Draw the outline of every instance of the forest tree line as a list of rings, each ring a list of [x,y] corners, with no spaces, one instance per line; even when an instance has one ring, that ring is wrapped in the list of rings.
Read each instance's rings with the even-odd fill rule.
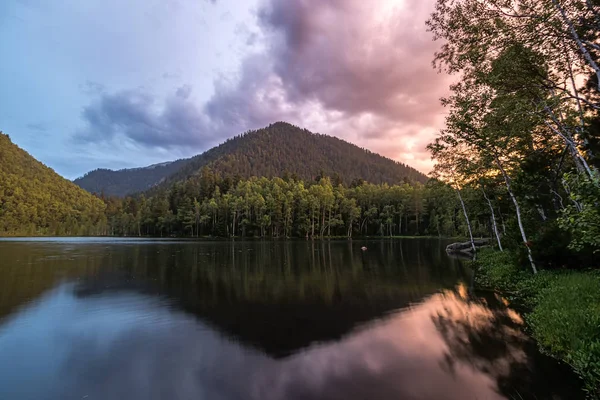
[[[105,234],[121,236],[201,236],[282,238],[291,237],[312,238],[331,237],[425,235],[440,236],[466,236],[467,228],[456,194],[449,186],[433,179],[424,185],[403,183],[398,185],[373,184],[357,180],[345,186],[340,179],[320,176],[311,181],[304,181],[294,177],[235,179],[231,177],[224,177],[208,168],[203,168],[200,173],[189,179],[172,185],[170,189],[147,197],[142,195],[123,199],[111,197],[105,198],[107,223]],[[492,225],[486,209],[482,208],[478,220],[473,222],[473,231],[480,236],[490,236]],[[503,211],[499,208],[495,213],[500,217]]]

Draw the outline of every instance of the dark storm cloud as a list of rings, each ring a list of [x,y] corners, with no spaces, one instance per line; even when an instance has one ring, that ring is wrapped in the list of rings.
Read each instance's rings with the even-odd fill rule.
[[[104,93],[94,102],[83,109],[82,116],[87,127],[77,134],[77,138],[82,141],[107,141],[119,135],[146,146],[171,147],[190,145],[202,145],[205,139],[205,117],[202,111],[190,100],[191,86],[185,85],[176,90],[175,94],[167,98],[162,107],[153,96],[140,89],[124,91],[111,94]]]
[[[437,73],[430,65],[437,45],[426,31],[425,21],[433,8],[433,0],[375,1],[353,0],[267,0],[257,13],[260,35],[253,33],[251,44],[261,37],[264,50],[243,59],[237,80],[216,79],[214,96],[202,107],[194,106],[190,97],[190,88],[182,87],[158,110],[154,99],[136,91],[131,91],[102,96],[98,101],[85,109],[84,118],[89,128],[83,137],[89,138],[99,137],[109,139],[118,133],[147,146],[199,146],[198,151],[206,148],[206,138],[210,137],[214,143],[245,130],[258,128],[278,120],[285,120],[310,129],[338,136],[424,170],[430,167],[429,157],[423,149],[443,123],[439,98],[447,93],[449,77]],[[252,32],[240,29],[239,35],[245,38]]]

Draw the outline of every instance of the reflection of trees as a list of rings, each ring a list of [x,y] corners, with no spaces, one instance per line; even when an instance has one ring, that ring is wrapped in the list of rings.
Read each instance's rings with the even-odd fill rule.
[[[265,350],[274,355],[284,355],[313,342],[337,339],[361,322],[365,322],[410,303],[438,290],[440,285],[450,286],[456,281],[458,272],[443,264],[443,259],[430,255],[416,256],[414,248],[404,249],[404,263],[398,263],[398,242],[371,243],[367,252],[359,251],[360,245],[347,242],[309,241],[305,242],[248,242],[217,246],[178,246],[175,250],[170,246],[138,246],[125,253],[112,253],[103,263],[107,265],[120,265],[117,271],[89,277],[80,283],[77,290],[80,297],[128,287],[133,290],[167,295],[184,309],[212,323],[221,329]]]
[[[459,287],[458,294],[450,291],[446,292],[443,310],[432,316],[433,322],[449,348],[443,363],[452,372],[457,360],[468,363],[474,369],[488,374],[496,379],[499,392],[511,399],[523,399],[556,398],[557,392],[563,400],[581,398],[580,386],[572,372],[565,366],[556,369],[555,361],[539,353],[534,342],[522,333],[522,319],[511,309],[506,307],[501,300],[493,296],[479,297],[467,297],[465,287]],[[562,385],[548,385],[548,380],[557,379]],[[534,365],[537,370],[533,373]]]
[[[337,338],[358,324],[415,301],[444,287],[451,287],[463,273],[458,263],[446,260],[443,243],[433,240],[383,241],[358,241],[198,242],[127,244],[3,244],[3,268],[0,272],[0,310],[6,315],[20,304],[36,297],[63,279],[78,279],[77,294],[82,297],[118,290],[133,290],[150,294],[166,295],[182,308],[243,339],[267,349],[273,354],[285,353],[313,342]],[[359,250],[364,243],[369,249],[365,253]]]
[[[81,249],[76,250],[71,247],[66,248],[50,244],[19,242],[2,242],[0,246],[0,321],[11,314],[17,308],[29,302],[34,300],[44,292],[50,289],[62,280],[71,280],[83,275],[88,276],[98,273],[101,269],[98,252],[83,245],[85,255],[81,254]]]
[[[117,269],[127,274],[131,280],[140,279],[154,282],[178,295],[192,297],[203,303],[247,300],[264,302],[309,301],[330,304],[341,301],[367,304],[373,298],[376,302],[385,297],[397,298],[399,293],[407,295],[407,300],[417,300],[437,290],[440,286],[451,287],[462,272],[449,268],[440,260],[429,259],[416,262],[420,256],[416,256],[404,263],[399,262],[398,249],[392,241],[385,243],[366,253],[360,252],[357,245],[352,246],[347,242],[308,241],[304,242],[260,242],[215,246],[180,245],[173,250],[172,246],[137,246],[126,252],[109,253],[101,263],[111,267],[104,270]]]

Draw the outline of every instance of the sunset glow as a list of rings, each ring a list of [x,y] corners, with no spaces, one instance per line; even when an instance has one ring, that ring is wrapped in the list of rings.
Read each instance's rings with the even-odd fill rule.
[[[14,141],[60,173],[72,178],[96,167],[118,168],[140,166],[197,154],[244,130],[260,128],[281,119],[316,132],[334,135],[427,172],[432,165],[425,147],[444,122],[438,99],[447,91],[449,77],[439,74],[430,66],[436,46],[423,24],[434,6],[432,0],[332,1],[305,0],[296,2],[248,0],[242,4],[233,0],[201,1],[178,0],[155,6],[143,0],[125,3],[115,1],[51,3],[10,1],[2,6],[4,18],[0,30],[1,47],[16,55],[3,60],[0,85],[13,96],[0,99],[0,129],[10,133]],[[67,163],[61,155],[66,152],[73,154]]]

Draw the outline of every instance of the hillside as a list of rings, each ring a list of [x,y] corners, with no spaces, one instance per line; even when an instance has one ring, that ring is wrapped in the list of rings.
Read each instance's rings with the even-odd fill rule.
[[[157,164],[142,168],[135,168],[118,170],[116,171],[108,169],[98,169],[88,172],[83,176],[74,180],[75,184],[92,193],[123,197],[129,194],[140,192],[147,190],[159,183],[179,170],[192,159],[184,159],[166,163]]]
[[[68,235],[93,234],[100,231],[104,223],[104,203],[68,180],[62,177],[11,142],[9,136],[0,132],[0,236],[11,235]]]
[[[224,176],[228,175],[244,177],[256,176],[273,177],[286,174],[295,175],[301,179],[310,180],[322,173],[329,176],[338,176],[344,183],[349,184],[354,180],[361,179],[374,183],[398,183],[405,180],[424,182],[428,179],[425,175],[410,167],[374,153],[337,138],[320,134],[315,134],[287,123],[279,122],[262,129],[248,132],[230,139],[216,147],[190,159],[180,160],[162,167],[122,170],[118,171],[100,170],[92,171],[74,182],[89,191],[121,196],[145,190],[162,182],[165,186],[194,174],[203,167],[207,166]]]

